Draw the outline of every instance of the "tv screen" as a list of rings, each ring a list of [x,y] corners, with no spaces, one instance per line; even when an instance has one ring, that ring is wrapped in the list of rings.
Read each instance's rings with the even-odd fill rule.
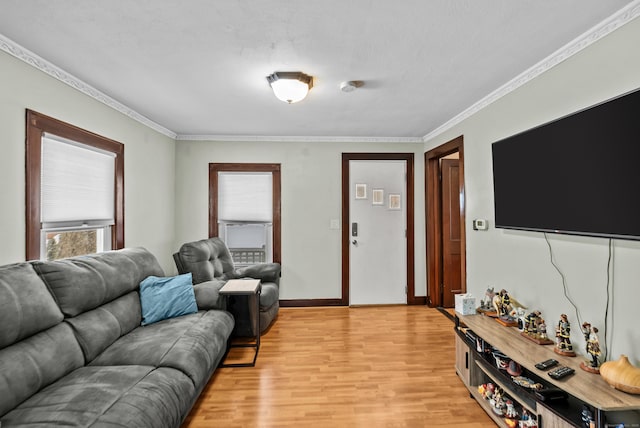
[[[502,140],[492,144],[495,215],[495,226],[500,228],[527,230],[640,240],[640,89],[624,95]]]

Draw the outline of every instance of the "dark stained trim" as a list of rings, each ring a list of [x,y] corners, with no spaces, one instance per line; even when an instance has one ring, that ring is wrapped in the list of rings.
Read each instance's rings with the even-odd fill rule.
[[[218,237],[218,220],[217,216],[218,210],[217,202],[218,198],[218,172],[271,172],[272,174],[273,235],[273,261],[277,263],[282,263],[281,250],[281,164],[253,163],[209,163],[209,237]]]
[[[427,301],[427,297],[425,296],[415,296],[414,299],[414,301],[410,304],[415,305],[426,305]]]
[[[342,153],[342,276],[342,292],[341,305],[349,305],[349,250],[350,246],[349,225],[349,160],[406,160],[407,174],[406,184],[407,196],[407,210],[406,214],[407,236],[407,270],[406,274],[407,282],[407,305],[424,304],[424,300],[419,297],[414,296],[415,292],[415,249],[414,236],[415,224],[414,219],[415,215],[414,194],[414,153]]]
[[[45,132],[90,146],[104,150],[115,154],[115,171],[114,184],[115,188],[114,215],[115,224],[112,228],[112,249],[124,249],[124,144],[118,142],[31,110],[26,109],[26,118],[25,167],[26,184],[25,188],[26,222],[26,260],[40,259],[41,201],[40,197],[41,163],[41,142],[42,136]]]
[[[426,262],[427,294],[427,304],[432,307],[437,307],[442,305],[439,289],[439,285],[442,281],[442,246],[441,213],[440,203],[441,199],[439,180],[440,169],[439,162],[440,158],[457,152],[459,156],[459,177],[461,201],[460,225],[461,276],[461,285],[463,292],[466,292],[466,233],[465,220],[466,202],[464,182],[464,140],[462,135],[448,142],[425,153],[425,206],[426,228]]]
[[[280,307],[307,307],[330,306],[344,306],[341,299],[293,299],[289,300],[280,300],[279,303]]]

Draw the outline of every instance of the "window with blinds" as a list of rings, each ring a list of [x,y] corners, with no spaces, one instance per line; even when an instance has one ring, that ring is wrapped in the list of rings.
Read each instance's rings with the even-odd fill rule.
[[[55,259],[115,249],[124,248],[124,144],[32,110],[26,109],[25,186],[26,260]]]
[[[114,200],[115,154],[48,134],[45,134],[42,139],[41,202],[41,220],[44,227],[95,225],[114,225]]]
[[[41,158],[40,201],[41,212],[41,258],[50,260],[104,251],[111,249],[109,235],[114,222],[115,184],[115,154],[50,134],[46,133],[42,136]]]
[[[273,178],[271,172],[222,172],[218,173],[218,228],[220,236],[225,242],[231,253],[235,264],[240,265],[246,265],[269,262],[273,261],[272,239],[273,233]]]

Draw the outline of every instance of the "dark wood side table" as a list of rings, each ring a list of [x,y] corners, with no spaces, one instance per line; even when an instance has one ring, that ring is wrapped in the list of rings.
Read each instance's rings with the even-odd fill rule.
[[[260,346],[260,327],[259,304],[261,289],[261,284],[260,280],[252,279],[239,279],[235,280],[230,280],[220,289],[219,294],[226,296],[233,296],[244,295],[249,296],[247,300],[250,305],[252,296],[255,300],[256,311],[255,322],[255,342],[251,343],[233,344],[230,337],[227,348],[223,361],[220,367],[254,367],[256,362]],[[237,363],[225,364],[224,362],[231,348],[255,348],[255,353],[252,362],[248,363]]]

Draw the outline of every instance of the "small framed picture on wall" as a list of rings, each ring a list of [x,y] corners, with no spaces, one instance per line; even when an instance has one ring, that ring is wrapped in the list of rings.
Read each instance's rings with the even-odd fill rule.
[[[399,194],[389,194],[388,205],[388,209],[393,210],[400,210],[401,208],[401,195]]]
[[[367,185],[362,183],[359,183],[355,184],[355,199],[367,199]]]
[[[384,190],[379,188],[377,188],[372,189],[372,205],[380,205],[380,206],[384,205]]]

